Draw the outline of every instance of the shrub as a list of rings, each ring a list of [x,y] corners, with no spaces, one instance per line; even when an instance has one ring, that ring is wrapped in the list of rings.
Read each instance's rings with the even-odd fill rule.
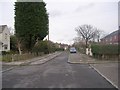
[[[118,48],[120,48],[120,46],[116,45],[102,45],[94,44],[96,45],[91,45],[92,51],[93,53],[98,54],[109,54],[113,55],[114,54],[118,54],[119,52],[118,53]]]
[[[8,53],[6,51],[2,51],[2,55],[6,55]]]
[[[64,51],[64,48],[56,48],[55,51]]]
[[[39,52],[42,52],[46,54],[51,53],[57,51],[64,51],[64,48],[59,48],[55,45],[56,44],[50,41],[49,42],[46,40],[44,41],[40,41],[36,44],[32,50],[33,53],[34,51],[37,55]]]
[[[111,45],[113,44],[107,45],[109,44],[105,45],[98,44],[95,44],[91,45],[92,52],[94,56],[94,57],[101,58],[108,58],[108,59],[113,57],[117,57],[120,53],[120,45]]]
[[[11,55],[3,55],[2,57],[2,61],[8,62],[12,61],[12,59]]]
[[[38,54],[40,52],[48,53],[48,43],[45,41],[39,41],[37,44],[37,46],[36,44],[32,50],[34,52]]]

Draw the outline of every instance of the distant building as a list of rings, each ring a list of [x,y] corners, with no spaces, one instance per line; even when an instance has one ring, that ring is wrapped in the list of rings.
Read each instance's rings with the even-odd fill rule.
[[[60,48],[64,48],[62,49],[67,50],[69,46],[68,44],[55,43],[56,47]]]
[[[101,39],[101,43],[104,44],[116,44],[120,43],[120,29],[116,31],[115,31]]]
[[[10,32],[7,26],[8,25],[0,25],[0,51],[9,51],[10,49]]]

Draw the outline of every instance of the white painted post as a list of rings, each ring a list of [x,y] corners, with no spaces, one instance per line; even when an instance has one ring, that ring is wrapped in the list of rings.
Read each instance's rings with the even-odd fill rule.
[[[86,53],[88,56],[89,51],[88,53],[88,48],[86,48]]]
[[[94,56],[93,55],[90,47],[90,56]]]

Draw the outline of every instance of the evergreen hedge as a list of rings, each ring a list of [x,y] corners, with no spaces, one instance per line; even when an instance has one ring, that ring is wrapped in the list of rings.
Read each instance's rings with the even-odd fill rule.
[[[103,54],[105,58],[107,56],[108,59],[112,57],[118,57],[119,54],[120,56],[120,45],[111,45],[113,44],[108,45],[96,44],[92,44],[91,46],[92,52],[94,57],[102,58]]]
[[[96,54],[119,54],[120,52],[120,45],[106,45],[94,44],[95,45],[91,45],[92,52]]]

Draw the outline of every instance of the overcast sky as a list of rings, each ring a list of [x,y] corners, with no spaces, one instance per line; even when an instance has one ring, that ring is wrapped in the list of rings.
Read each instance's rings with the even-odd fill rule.
[[[50,36],[50,40],[55,41],[53,42],[58,42],[71,44],[73,42],[73,38],[76,37],[77,37],[77,33],[75,32],[75,28],[81,25],[85,24],[89,24],[94,26],[102,30],[107,33],[110,33],[118,29],[118,0],[96,0],[98,1],[92,0],[83,0],[85,1],[79,0],[55,0],[43,0],[45,1],[47,5],[46,7],[49,14],[49,24]],[[10,27],[14,28],[14,2],[11,0],[9,2],[7,1],[0,1],[0,25],[3,24],[5,24],[9,26]]]

